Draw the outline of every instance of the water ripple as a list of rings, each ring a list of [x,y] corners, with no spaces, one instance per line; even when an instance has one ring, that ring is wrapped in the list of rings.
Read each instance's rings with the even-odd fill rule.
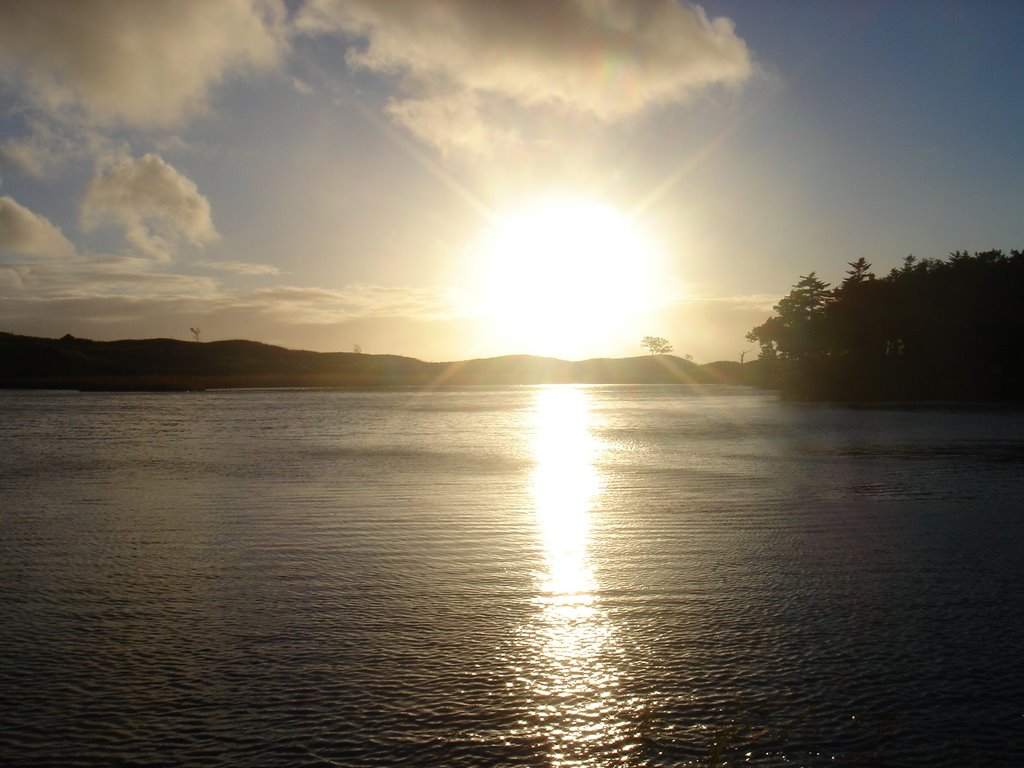
[[[149,396],[2,393],[0,404],[0,495],[0,759],[6,765],[193,765],[448,766],[512,765],[1015,766],[1024,736],[1024,558],[1024,526],[1019,511],[1024,418],[1014,413],[859,411],[796,407],[737,390],[614,387],[447,390],[434,397],[407,393],[265,393]]]

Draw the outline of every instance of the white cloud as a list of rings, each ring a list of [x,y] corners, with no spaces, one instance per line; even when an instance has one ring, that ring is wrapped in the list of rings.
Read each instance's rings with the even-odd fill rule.
[[[170,259],[177,241],[185,240],[197,246],[215,240],[218,236],[213,224],[209,202],[198,190],[195,184],[155,154],[147,154],[139,159],[124,159],[91,180],[81,206],[81,223],[88,230],[106,222],[116,223],[124,229],[126,239],[143,253],[162,261]]]
[[[62,234],[61,230],[44,217],[31,211],[18,203],[9,196],[2,196],[0,200],[0,251],[23,255],[49,258],[71,256],[75,251],[74,245]]]
[[[232,73],[276,67],[285,48],[284,7],[280,0],[183,0],[164,2],[92,0],[32,0],[32,2],[0,2],[0,76],[19,87],[30,102],[52,114],[78,113],[96,124],[116,122],[145,127],[173,125],[205,108],[209,90]]]
[[[310,34],[339,32],[360,42],[348,50],[347,60],[351,66],[397,77],[405,96],[389,105],[390,114],[422,137],[442,147],[452,142],[452,132],[469,128],[466,123],[442,118],[468,116],[452,108],[467,94],[524,107],[553,107],[572,114],[613,122],[657,105],[687,101],[716,85],[737,85],[751,73],[751,60],[745,42],[736,35],[730,19],[710,19],[701,7],[676,0],[564,0],[560,2],[515,3],[504,0],[388,0],[310,0],[298,17],[297,27]],[[486,123],[478,111],[475,122]],[[468,130],[486,130],[486,124]]]

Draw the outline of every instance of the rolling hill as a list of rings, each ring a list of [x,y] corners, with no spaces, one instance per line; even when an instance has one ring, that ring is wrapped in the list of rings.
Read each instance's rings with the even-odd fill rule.
[[[650,355],[617,359],[596,359],[573,362],[533,356],[509,356],[452,362],[427,362],[403,356],[337,352],[325,353],[290,349],[246,340],[217,341],[204,343],[165,339],[94,341],[66,335],[59,340],[0,333],[0,388],[99,389],[130,390],[198,390],[216,388],[289,387],[364,388],[565,383],[654,384],[685,383],[751,383],[756,364],[714,363],[703,366],[671,355]]]

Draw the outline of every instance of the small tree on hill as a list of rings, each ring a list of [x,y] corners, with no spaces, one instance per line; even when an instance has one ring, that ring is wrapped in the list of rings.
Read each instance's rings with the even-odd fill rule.
[[[190,330],[195,342],[199,342],[200,338],[201,330],[199,327],[191,327]]]
[[[641,342],[641,347],[648,350],[652,355],[665,354],[672,352],[673,348],[669,341],[663,337],[657,336],[645,336]]]

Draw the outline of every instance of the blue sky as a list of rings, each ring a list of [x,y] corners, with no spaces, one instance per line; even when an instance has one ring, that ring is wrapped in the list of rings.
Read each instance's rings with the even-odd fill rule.
[[[351,0],[77,3],[41,1],[0,7],[0,330],[46,336],[190,338],[189,327],[200,326],[203,340],[248,338],[297,348],[397,353],[438,361],[524,352],[572,358],[639,354],[642,335],[662,335],[699,361],[739,358],[745,335],[803,273],[839,281],[848,262],[864,255],[883,274],[909,254],[940,259],[954,249],[1022,248],[1024,96],[1018,46],[1024,7],[1016,2],[672,2],[508,2],[504,0]]]

